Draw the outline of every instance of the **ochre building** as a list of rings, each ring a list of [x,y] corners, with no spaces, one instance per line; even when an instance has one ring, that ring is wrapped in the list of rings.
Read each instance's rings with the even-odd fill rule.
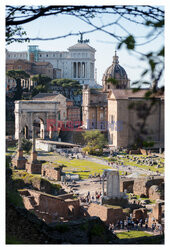
[[[130,87],[130,81],[124,68],[119,63],[116,51],[113,60],[112,65],[108,67],[103,76],[103,90],[90,89],[88,86],[84,86],[83,93],[82,115],[83,123],[83,127],[88,130],[96,129],[107,132],[108,136],[108,143],[111,148],[116,148],[132,146],[141,140],[148,142],[153,142],[155,148],[164,148],[164,95],[160,93],[155,96],[150,96],[149,98],[145,98],[148,89],[142,89],[134,92]]]

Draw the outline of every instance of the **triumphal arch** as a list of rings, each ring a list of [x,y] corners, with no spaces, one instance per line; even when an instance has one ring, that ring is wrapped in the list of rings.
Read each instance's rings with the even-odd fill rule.
[[[59,125],[60,121],[64,121],[66,120],[67,108],[64,98],[59,99],[61,100],[42,100],[44,101],[38,100],[23,100],[15,101],[15,139],[19,138],[21,134],[26,138],[32,138],[33,123],[35,127],[36,124],[36,137],[38,137],[42,139],[49,139],[47,138],[53,139],[57,138],[59,129]]]

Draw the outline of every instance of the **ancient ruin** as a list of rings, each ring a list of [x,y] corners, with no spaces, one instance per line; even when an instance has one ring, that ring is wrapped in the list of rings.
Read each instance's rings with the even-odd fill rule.
[[[28,173],[35,174],[41,174],[41,170],[42,164],[41,162],[37,160],[37,153],[35,147],[35,124],[33,124],[33,129],[32,129],[33,131],[32,146],[31,158],[29,162],[27,162],[26,166],[26,170]]]
[[[120,182],[119,171],[115,170],[106,169],[108,170],[104,170],[102,177],[103,177],[103,192],[102,203],[109,202],[109,200],[112,200],[112,204],[113,204],[115,199],[116,204],[118,200],[121,200],[122,203],[122,199],[126,200],[127,198],[125,193],[124,192],[120,192]],[[104,181],[105,177],[107,181],[106,187],[106,191],[105,193]]]
[[[23,155],[23,150],[21,146],[21,141],[22,137],[21,139],[22,134],[20,130],[18,141],[18,148],[16,157],[12,159],[12,163],[14,167],[15,166],[16,169],[25,169],[25,166],[27,161],[25,157]]]

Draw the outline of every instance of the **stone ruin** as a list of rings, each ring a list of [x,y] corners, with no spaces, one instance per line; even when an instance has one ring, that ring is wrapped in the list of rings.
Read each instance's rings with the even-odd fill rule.
[[[127,197],[125,193],[124,192],[120,192],[120,182],[119,171],[115,170],[107,169],[106,171],[105,169],[102,176],[103,178],[102,186],[103,184],[102,192],[103,190],[102,199],[102,204],[114,204],[118,205],[119,203],[124,204],[122,203],[127,203]],[[105,177],[107,182],[106,187],[106,193],[105,190],[104,183]]]
[[[89,216],[97,216],[104,222],[108,225],[111,223],[115,223],[119,220],[124,220],[126,217],[126,213],[123,213],[123,209],[122,208],[118,206],[116,208],[116,206],[102,205],[91,203],[87,211]]]
[[[153,205],[152,210],[153,211],[149,214],[148,223],[148,224],[151,228],[152,223],[154,222],[159,223],[164,226],[164,222],[163,221],[164,217],[164,213],[163,209],[164,205],[164,202],[158,201],[157,203]]]
[[[67,194],[55,196],[29,189],[26,189],[22,190],[18,190],[21,195],[26,209],[35,213],[39,219],[41,219],[47,223],[57,222],[62,221],[74,219],[80,215],[80,204],[78,199],[73,198],[73,194]]]
[[[61,176],[65,175],[64,174],[62,171],[62,170],[64,166],[62,164],[61,166],[59,165],[54,167],[50,166],[45,166],[47,165],[43,166],[42,167],[41,172],[41,176],[46,178],[50,180],[61,181]]]
[[[142,197],[147,197],[152,200],[160,199],[164,199],[164,178],[162,177],[158,177],[154,176],[156,177],[151,177],[147,178],[145,177],[141,178],[133,179],[122,178],[120,181],[120,188],[121,192],[124,192],[126,189],[128,193],[133,193],[134,195],[138,195]]]

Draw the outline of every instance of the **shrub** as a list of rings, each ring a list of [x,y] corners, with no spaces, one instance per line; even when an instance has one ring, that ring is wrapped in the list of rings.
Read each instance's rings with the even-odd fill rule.
[[[30,140],[23,138],[21,142],[21,145],[22,149],[28,153],[31,149],[32,145],[32,142]]]

